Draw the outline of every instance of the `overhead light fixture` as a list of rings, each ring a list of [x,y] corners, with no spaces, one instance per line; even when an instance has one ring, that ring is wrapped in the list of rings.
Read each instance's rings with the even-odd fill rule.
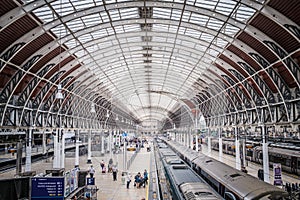
[[[62,87],[60,83],[59,83],[57,87],[57,92],[55,98],[58,99],[63,99],[64,98],[62,92]]]
[[[96,112],[95,105],[93,102],[91,105],[91,110],[90,111],[91,113],[95,113]]]
[[[118,121],[119,119],[117,114],[115,120]]]

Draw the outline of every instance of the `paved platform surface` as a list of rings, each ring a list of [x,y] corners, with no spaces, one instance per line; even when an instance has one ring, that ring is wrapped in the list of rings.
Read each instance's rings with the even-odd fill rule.
[[[148,192],[148,186],[140,188],[135,188],[133,185],[134,180],[134,176],[139,172],[143,173],[146,168],[150,176],[150,164],[151,156],[154,152],[147,152],[148,145],[145,145],[136,156],[129,168],[130,169],[124,170],[132,175],[132,181],[128,190],[125,185],[122,181],[121,175],[125,168],[123,163],[124,157],[123,151],[117,154],[106,154],[103,156],[96,157],[92,157],[92,164],[87,164],[87,155],[81,156],[79,163],[79,168],[82,170],[89,170],[91,165],[93,165],[96,171],[95,176],[95,184],[99,189],[97,193],[97,200],[140,200],[144,198],[147,200]],[[101,170],[100,163],[103,159],[107,167],[107,165],[111,157],[113,160],[113,164],[117,166],[118,170],[117,177],[117,181],[113,181],[112,173],[102,173]],[[41,173],[45,173],[45,170],[52,169],[52,159],[37,162],[32,164],[32,171],[36,171],[37,174]],[[75,158],[65,157],[65,167],[66,171],[74,168],[75,164]],[[14,170],[0,174],[0,178],[2,179],[9,178],[13,178],[17,172]],[[133,151],[127,151],[127,160],[129,160],[134,153]],[[24,165],[22,170],[24,172]]]

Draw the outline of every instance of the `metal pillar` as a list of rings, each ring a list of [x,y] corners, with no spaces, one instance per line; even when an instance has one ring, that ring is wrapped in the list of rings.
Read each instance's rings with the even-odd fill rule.
[[[92,130],[89,130],[88,135],[88,156],[87,163],[90,164],[92,163],[91,156],[92,158],[91,144],[92,135],[91,137],[92,133]]]
[[[264,177],[264,181],[268,183],[270,183],[269,172],[269,165],[268,148],[267,137],[266,130],[266,126],[263,124],[259,125],[261,126],[262,140],[263,159],[263,165]]]
[[[31,148],[32,144],[32,137],[33,129],[31,126],[30,128],[27,132],[26,150],[26,155],[25,168],[25,172],[31,171],[31,158],[32,146]]]
[[[211,153],[211,130],[212,129],[208,128],[208,135],[207,140],[208,138],[207,146],[207,150],[209,156]]]
[[[239,130],[237,126],[234,127],[235,142],[235,146],[236,160],[236,169],[241,170],[241,164],[240,151],[240,147],[239,134]]]
[[[61,144],[60,154],[61,152],[60,157],[61,161],[60,162],[60,168],[65,168],[65,135],[63,133],[63,129],[61,129],[61,139],[60,146]]]
[[[219,161],[223,162],[223,152],[222,137],[222,128],[220,128],[218,129],[219,141]]]
[[[103,156],[105,152],[104,151],[104,132],[102,132],[101,139],[101,155]]]
[[[46,155],[47,151],[46,139],[47,141],[46,136],[45,130],[41,131],[43,132],[42,137],[42,151],[44,155],[45,153]]]
[[[22,152],[23,146],[22,141],[19,141],[17,144],[17,149],[16,164],[16,174],[20,174],[22,171]]]
[[[196,134],[195,137],[195,149],[198,153],[199,149],[198,136],[198,134]]]
[[[53,168],[59,168],[60,166],[60,162],[59,164],[60,159],[59,152],[59,145],[58,141],[59,135],[58,136],[59,132],[57,128],[55,135],[53,136],[54,144],[54,155],[53,164]]]
[[[75,168],[79,167],[79,144],[80,146],[79,139],[79,130],[75,130]]]
[[[109,143],[108,141],[109,148],[110,158],[112,158],[112,148],[113,138],[112,133],[113,133],[111,129],[109,132]]]
[[[125,138],[122,140],[124,141],[123,144],[124,142],[123,147],[123,171],[127,171],[127,147],[126,149],[127,146]]]

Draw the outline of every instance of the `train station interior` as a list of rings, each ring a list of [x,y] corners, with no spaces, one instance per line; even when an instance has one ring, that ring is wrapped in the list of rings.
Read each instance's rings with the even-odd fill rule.
[[[262,199],[285,200],[300,199],[300,0],[70,0],[0,0],[0,189],[0,200],[53,199],[153,200],[190,199],[187,194],[193,195],[195,199]],[[212,197],[201,198],[202,193]],[[194,178],[188,179],[188,173]]]

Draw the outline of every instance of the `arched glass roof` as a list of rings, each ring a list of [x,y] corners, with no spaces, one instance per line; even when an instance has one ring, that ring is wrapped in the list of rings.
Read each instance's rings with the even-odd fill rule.
[[[266,105],[271,114],[270,103],[281,102],[287,111],[287,102],[279,100],[285,98],[283,88],[299,88],[298,75],[293,75],[293,67],[283,60],[291,57],[294,62],[299,56],[299,35],[291,27],[299,28],[299,23],[293,13],[286,11],[278,0],[265,1],[261,0],[184,0],[145,1],[111,0],[102,1],[92,0],[23,0],[3,13],[1,25],[3,31],[19,21],[24,34],[12,42],[16,45],[18,40],[25,41],[27,48],[34,47],[34,51],[26,54],[29,58],[39,54],[47,60],[40,67],[44,68],[52,62],[52,75],[42,76],[39,69],[33,67],[25,71],[27,76],[35,76],[43,81],[38,84],[41,89],[48,80],[54,86],[65,81],[63,85],[63,93],[71,98],[76,96],[90,102],[95,102],[97,107],[102,108],[114,107],[127,113],[136,121],[150,120],[154,118],[159,121],[163,121],[170,117],[181,106],[193,107],[197,106],[206,117],[219,116],[239,110],[252,109]],[[2,58],[7,64],[21,71],[26,60],[19,63],[12,59],[6,60]],[[265,27],[273,27],[273,30],[289,36],[286,42],[293,45],[286,46],[277,35]],[[39,104],[39,108],[44,105],[50,93],[45,92],[44,97]],[[33,26],[27,30],[24,26],[25,16],[29,16],[27,23]],[[38,89],[34,89],[35,93],[27,97],[32,98],[39,94]],[[3,50],[2,56],[12,45],[7,44]],[[187,106],[186,101],[192,102],[193,106]],[[65,99],[61,109],[68,104]],[[54,80],[54,75],[59,72],[58,78]],[[290,6],[296,5],[296,1],[292,1]],[[15,16],[7,20],[4,16]],[[103,104],[103,98],[110,103]],[[279,79],[283,86],[278,83]],[[295,61],[295,66],[299,66]]]

